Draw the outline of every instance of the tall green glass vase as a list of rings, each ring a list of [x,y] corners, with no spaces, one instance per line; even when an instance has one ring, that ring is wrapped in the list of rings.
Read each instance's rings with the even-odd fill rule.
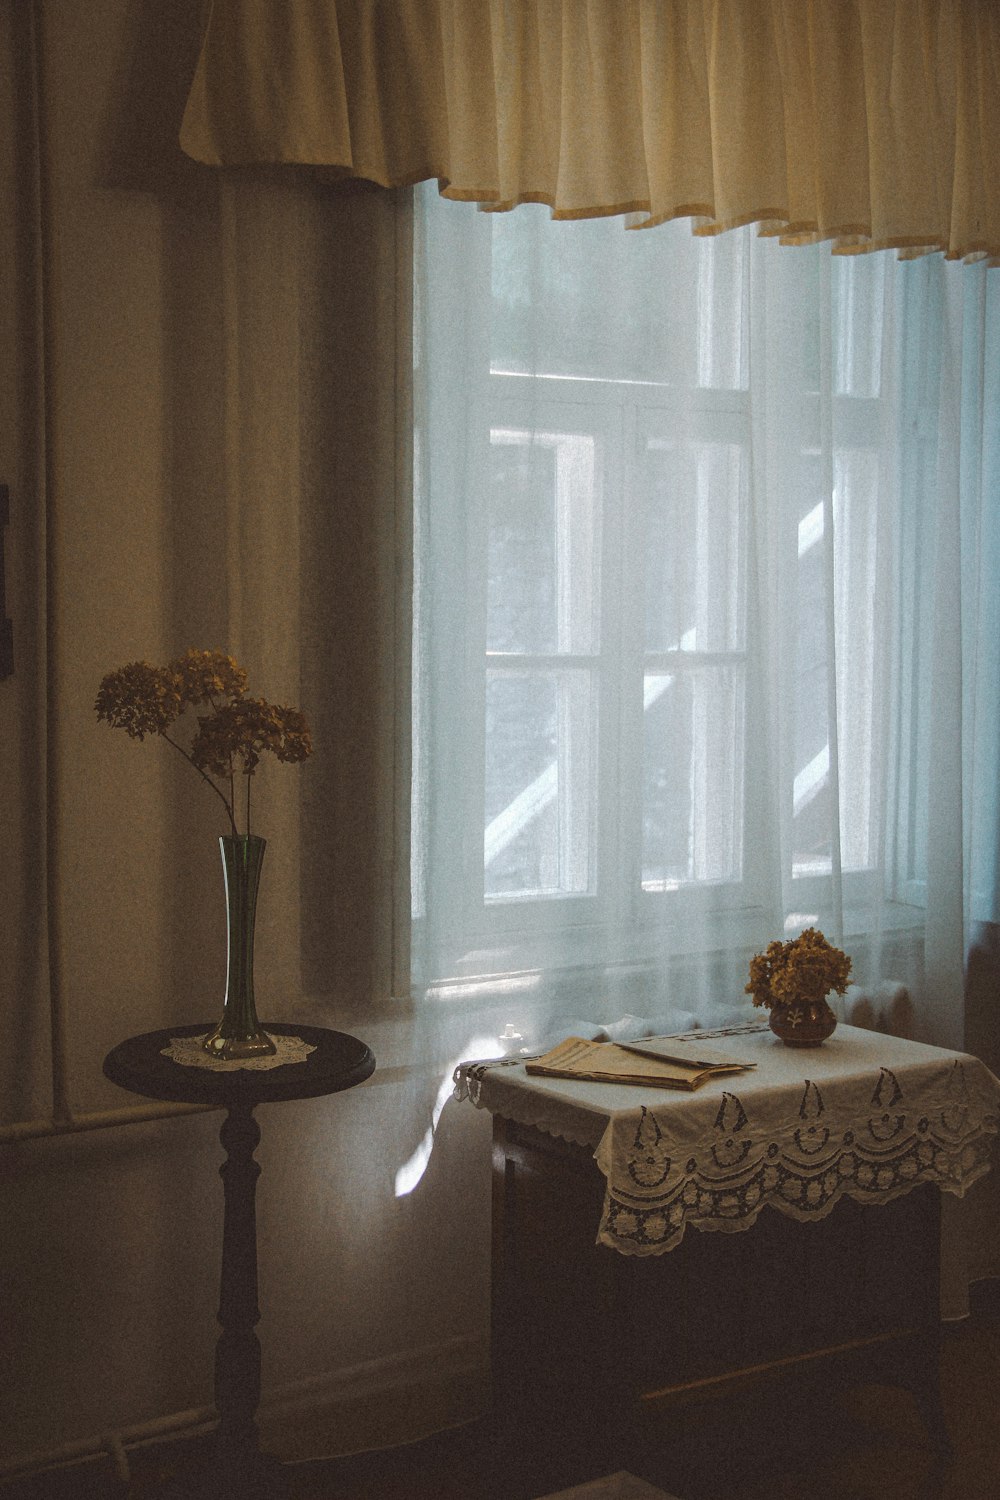
[[[254,933],[256,906],[266,840],[254,835],[222,835],[220,839],[227,903],[227,942],[228,954],[227,985],[222,1018],[214,1030],[205,1038],[201,1046],[212,1055],[223,1060],[237,1060],[276,1054],[276,1046],[261,1028],[256,1015],[253,978]]]

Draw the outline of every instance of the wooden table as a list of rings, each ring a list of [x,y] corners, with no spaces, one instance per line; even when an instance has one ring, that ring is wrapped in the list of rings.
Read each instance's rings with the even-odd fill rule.
[[[692,1232],[668,1255],[626,1256],[594,1241],[606,1185],[589,1149],[508,1119],[494,1117],[492,1332],[493,1399],[501,1449],[508,1452],[528,1437],[599,1445],[609,1466],[624,1461],[651,1421],[687,1403],[728,1395],[759,1381],[793,1376],[799,1402],[815,1381],[824,1405],[831,1390],[866,1380],[911,1389],[934,1441],[944,1451],[949,1445],[939,1388],[939,1189],[928,1184],[886,1205],[863,1205],[846,1198],[822,1222],[802,1224],[767,1209],[749,1232],[736,1234]]]
[[[458,1071],[474,1101],[494,1115],[492,1341],[494,1409],[505,1451],[526,1443],[528,1433],[570,1443],[606,1434],[609,1468],[655,1413],[772,1379],[793,1378],[796,1402],[813,1382],[822,1400],[843,1384],[870,1382],[910,1388],[939,1451],[950,1447],[939,1389],[940,1188],[964,1186],[986,1170],[1000,1119],[1000,1083],[974,1058],[842,1027],[832,1043],[802,1059],[748,1027],[716,1045],[758,1060],[759,1070],[683,1095],[529,1076],[517,1061],[465,1065]],[[613,1177],[622,1159],[637,1176]],[[779,1197],[786,1179],[791,1190],[787,1211]],[[776,1110],[776,1136],[761,1132]],[[670,1226],[691,1213],[686,1233]]]
[[[261,1170],[253,1155],[261,1135],[253,1110],[260,1104],[317,1097],[345,1090],[363,1082],[374,1072],[375,1060],[369,1047],[355,1037],[326,1028],[265,1022],[263,1027],[273,1035],[295,1035],[315,1048],[305,1061],[266,1070],[213,1071],[180,1064],[163,1055],[172,1038],[207,1034],[213,1023],[207,1022],[134,1036],[118,1045],[104,1060],[104,1073],[111,1081],[132,1092],[154,1099],[214,1105],[227,1111],[219,1136],[227,1157],[220,1168],[224,1191],[224,1231],[218,1319],[222,1330],[216,1349],[215,1394],[220,1420],[212,1463],[188,1480],[171,1482],[162,1494],[181,1500],[260,1500],[282,1494],[280,1464],[260,1453],[255,1415],[260,1394],[260,1345],[254,1329],[259,1319],[255,1206],[256,1182]]]

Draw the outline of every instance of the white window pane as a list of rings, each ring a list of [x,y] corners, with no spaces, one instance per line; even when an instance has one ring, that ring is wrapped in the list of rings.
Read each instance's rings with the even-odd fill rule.
[[[583,379],[730,389],[746,388],[747,344],[745,310],[747,231],[735,231],[710,240],[694,238],[687,221],[679,220],[648,230],[625,231],[619,218],[553,222],[544,205],[520,205],[516,212],[492,215],[490,364],[492,370]]]
[[[876,768],[881,758],[877,736],[882,717],[876,673],[878,661],[885,658],[893,599],[879,596],[877,573],[878,456],[873,449],[838,450],[834,466],[834,611],[836,623],[838,744],[840,800],[841,857],[844,869],[864,869],[877,863],[877,831],[883,819]]]
[[[542,671],[490,669],[487,673],[484,857],[485,891],[488,899],[580,893],[590,888],[595,730],[591,674],[584,670]]]
[[[882,343],[885,253],[831,257],[833,360],[833,384],[835,394],[865,398],[879,397],[881,381]]]
[[[826,597],[826,533],[822,465],[818,452],[803,452],[800,471],[802,480],[797,507],[797,564],[795,598],[794,758],[792,854],[794,875],[828,873],[832,860],[829,709],[830,699]]]
[[[831,821],[833,816],[829,745],[825,739],[812,757],[804,761],[798,759],[793,788],[793,876],[806,876],[830,873],[832,863]],[[804,722],[800,712],[799,723]]]
[[[587,654],[596,649],[599,517],[595,481],[595,441],[589,435],[525,431],[495,426],[490,435],[487,608],[487,650],[499,652]]]
[[[676,674],[647,673],[644,680],[644,726],[642,884],[645,890],[664,890],[691,881],[738,880],[742,872],[744,701],[744,674],[741,666],[727,665],[681,671]]]
[[[874,449],[837,449],[833,456],[834,596],[840,856],[843,870],[870,868],[874,860],[878,820],[873,771],[875,760],[877,630],[885,625],[876,590],[877,543],[876,522],[878,463]],[[798,536],[793,853],[794,875],[824,874],[831,870],[835,810],[831,774],[829,622],[826,605],[829,563],[819,455],[805,452],[802,462],[803,486],[799,511]]]
[[[745,389],[748,383],[747,303],[746,298],[750,229],[740,233],[729,233],[711,238],[700,250],[698,258],[698,297],[697,301],[698,365],[697,386],[710,389]]]
[[[642,543],[645,572],[645,641],[647,651],[731,651],[742,650],[745,608],[743,552],[746,465],[741,445],[721,443],[682,444],[655,439],[649,441],[644,454],[645,488]]]

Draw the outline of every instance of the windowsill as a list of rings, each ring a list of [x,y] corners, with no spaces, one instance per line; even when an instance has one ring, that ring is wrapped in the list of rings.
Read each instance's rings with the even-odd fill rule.
[[[597,921],[554,920],[544,928],[528,926],[472,932],[463,945],[457,932],[452,939],[450,971],[426,987],[440,994],[457,986],[519,985],[524,989],[539,987],[543,975],[606,976],[610,973],[650,974],[679,963],[687,969],[693,961],[728,967],[734,957],[742,961],[775,937],[786,938],[810,925],[831,928],[830,910],[806,906],[788,915],[783,933],[770,930],[765,909],[758,906],[723,910],[687,905],[674,920],[641,920],[617,929]],[[843,941],[919,933],[924,928],[924,910],[898,902],[883,902],[876,906],[846,906],[843,915]],[[419,952],[419,931],[415,931],[415,948]]]

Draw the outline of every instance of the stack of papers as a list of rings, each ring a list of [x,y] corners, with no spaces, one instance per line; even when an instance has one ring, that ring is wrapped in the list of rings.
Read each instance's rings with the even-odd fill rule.
[[[626,1043],[596,1042],[570,1036],[542,1056],[525,1062],[525,1072],[546,1076],[688,1090],[693,1090],[714,1077],[747,1071],[757,1065],[704,1048],[695,1042],[689,1046],[674,1037],[659,1038],[653,1037]]]

